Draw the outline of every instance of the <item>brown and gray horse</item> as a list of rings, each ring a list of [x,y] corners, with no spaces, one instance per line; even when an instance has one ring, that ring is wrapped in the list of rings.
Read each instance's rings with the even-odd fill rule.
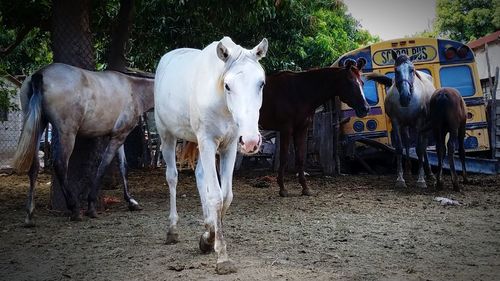
[[[466,108],[464,100],[458,91],[453,88],[442,88],[435,91],[431,98],[429,108],[429,114],[426,127],[423,130],[428,130],[432,129],[436,143],[436,148],[438,159],[437,188],[443,187],[442,174],[442,162],[446,152],[445,139],[447,134],[449,134],[447,145],[448,160],[452,178],[453,188],[456,192],[460,190],[457,175],[455,169],[454,161],[455,143],[458,143],[458,149],[462,165],[462,170],[463,182],[467,183],[465,160],[465,156],[464,141],[466,129]]]
[[[421,131],[425,122],[430,98],[435,89],[433,82],[432,76],[415,69],[413,62],[419,54],[409,57],[405,54],[399,55],[392,49],[392,57],[395,63],[394,71],[395,75],[394,80],[381,74],[373,73],[365,76],[388,87],[387,94],[384,105],[387,113],[391,121],[394,135],[394,143],[396,151],[398,177],[396,181],[396,188],[403,188],[407,186],[403,177],[402,159],[403,145],[403,139],[406,147],[407,156],[409,156],[409,139],[408,132],[409,128],[413,128],[417,130],[417,145],[416,149],[419,165],[419,173],[417,183],[417,187],[423,188],[427,187],[424,175],[424,170],[433,180],[433,176],[428,163],[426,150],[427,144],[427,135]]]
[[[28,195],[26,225],[33,225],[33,214],[35,206],[33,198],[39,167],[38,151],[40,137],[49,122],[58,138],[54,152],[54,166],[55,174],[60,183],[68,207],[72,213],[71,220],[81,220],[79,201],[76,194],[68,187],[67,176],[68,163],[74,147],[76,136],[89,137],[109,136],[110,140],[105,150],[98,168],[97,174],[92,180],[92,186],[88,196],[88,209],[86,214],[91,217],[96,217],[96,202],[102,176],[115,155],[119,154],[120,170],[124,183],[124,197],[131,210],[140,209],[139,204],[130,195],[128,191],[125,156],[123,145],[126,137],[136,125],[142,113],[152,108],[154,104],[153,79],[133,77],[113,71],[95,72],[85,70],[65,64],[54,63],[37,71],[23,83],[21,90],[21,102],[25,118],[23,128],[14,160],[14,168],[21,173],[28,172],[30,180],[30,187]]]

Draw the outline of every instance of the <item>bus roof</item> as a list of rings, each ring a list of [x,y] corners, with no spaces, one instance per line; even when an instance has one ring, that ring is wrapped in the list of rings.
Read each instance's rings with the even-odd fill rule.
[[[456,41],[443,39],[416,37],[414,38],[401,38],[378,42],[373,44],[356,49],[345,54],[335,61],[332,66],[342,66],[346,59],[352,59],[357,60],[363,57],[367,62],[363,70],[368,71],[379,68],[392,67],[394,63],[391,53],[392,50],[399,54],[405,54],[409,56],[416,55],[417,59],[413,62],[417,64],[430,63],[448,63],[460,61],[473,61],[474,57],[470,48],[466,45]],[[450,50],[463,56],[457,57],[452,59],[446,58],[446,50]]]

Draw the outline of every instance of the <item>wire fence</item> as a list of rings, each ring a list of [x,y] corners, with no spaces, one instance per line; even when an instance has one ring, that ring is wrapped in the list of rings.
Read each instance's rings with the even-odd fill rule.
[[[2,118],[0,120],[0,171],[6,170],[10,170],[13,157],[17,148],[18,140],[21,132],[22,126],[23,116],[21,111],[13,111],[6,114],[2,114]]]

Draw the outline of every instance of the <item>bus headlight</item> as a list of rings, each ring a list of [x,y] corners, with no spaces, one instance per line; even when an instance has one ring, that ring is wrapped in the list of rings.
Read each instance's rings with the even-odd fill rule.
[[[474,136],[469,136],[471,137],[467,137],[464,141],[464,148],[467,149],[474,149],[478,147],[478,139]]]
[[[367,121],[366,126],[369,131],[373,131],[376,130],[377,126],[377,121],[372,119]]]
[[[358,120],[353,123],[353,128],[355,132],[362,132],[364,129],[364,124],[363,122]]]

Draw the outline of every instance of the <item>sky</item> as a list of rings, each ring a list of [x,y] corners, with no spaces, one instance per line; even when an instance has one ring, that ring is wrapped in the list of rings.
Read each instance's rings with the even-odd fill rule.
[[[347,7],[350,14],[360,22],[363,28],[367,30],[373,35],[377,35],[383,40],[387,40],[399,38],[429,29],[435,17],[435,0],[343,0]]]

